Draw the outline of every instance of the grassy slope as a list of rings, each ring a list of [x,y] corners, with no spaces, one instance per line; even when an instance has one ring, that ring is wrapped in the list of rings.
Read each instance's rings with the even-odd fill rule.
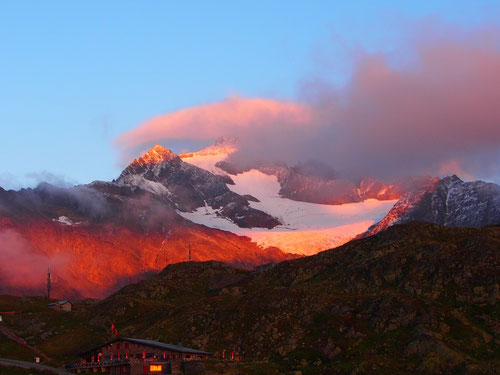
[[[80,302],[75,304],[76,311],[68,313],[55,311],[47,307],[49,300],[39,297],[17,297],[1,295],[0,300],[0,311],[21,311],[21,314],[11,315],[3,315],[3,325],[20,337],[25,339],[27,343],[37,348],[53,360],[49,363],[60,365],[67,361],[75,360],[79,352],[99,341],[104,339],[106,333],[102,327],[93,327],[86,322],[89,307],[93,302]],[[32,360],[36,355],[26,348],[0,334],[0,339],[3,344],[0,348],[1,355],[5,357],[24,360]]]

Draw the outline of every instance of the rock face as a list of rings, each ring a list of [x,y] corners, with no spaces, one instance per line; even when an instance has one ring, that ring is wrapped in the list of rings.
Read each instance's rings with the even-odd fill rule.
[[[220,178],[206,171],[183,162],[178,156],[158,145],[143,157],[135,161],[113,182],[97,182],[71,188],[59,188],[43,183],[34,189],[23,189],[17,192],[0,189],[0,249],[4,259],[0,265],[0,293],[44,293],[45,273],[49,266],[53,271],[53,296],[66,297],[76,296],[101,297],[149,272],[161,270],[168,264],[189,260],[217,260],[247,268],[266,263],[280,261],[292,257],[275,248],[264,249],[251,242],[249,238],[195,224],[181,217],[177,211],[187,211],[206,204],[243,227],[259,226],[269,228],[280,223],[269,215],[249,207],[248,199],[230,191]]]
[[[122,334],[182,343],[221,354],[222,350],[233,351],[245,359],[275,363],[269,368],[280,368],[279,373],[301,372],[324,374],[380,374],[384,373],[433,374],[495,374],[499,364],[500,325],[498,319],[500,296],[497,274],[500,263],[500,227],[475,228],[449,228],[423,222],[393,226],[378,235],[351,242],[334,250],[252,271],[237,270],[219,263],[182,263],[169,266],[159,274],[138,285],[127,286],[95,306],[89,314],[88,325],[107,327],[114,321]]]
[[[365,236],[375,234],[395,224],[407,223],[413,221],[421,221],[456,227],[477,227],[500,224],[500,186],[480,181],[466,182],[454,175],[428,184],[420,189],[407,193],[401,197],[384,219],[368,230]]]

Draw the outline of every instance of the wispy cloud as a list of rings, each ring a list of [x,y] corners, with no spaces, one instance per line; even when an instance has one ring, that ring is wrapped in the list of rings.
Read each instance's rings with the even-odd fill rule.
[[[7,172],[0,173],[0,187],[7,189],[18,190],[22,188],[35,187],[39,185],[40,183],[45,182],[58,187],[71,187],[77,185],[77,181],[60,174],[55,174],[45,170],[38,172],[34,172],[26,173],[22,178],[11,173]]]

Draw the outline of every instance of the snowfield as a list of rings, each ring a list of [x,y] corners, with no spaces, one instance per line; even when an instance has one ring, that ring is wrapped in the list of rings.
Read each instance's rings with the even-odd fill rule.
[[[396,200],[386,201],[380,201],[372,199],[362,202],[339,205],[325,205],[295,201],[279,196],[280,186],[275,176],[270,176],[256,170],[252,170],[238,175],[230,175],[236,185],[227,185],[230,189],[241,195],[250,194],[261,202],[250,202],[251,207],[265,212],[279,219],[283,224],[270,230],[259,228],[254,229],[240,228],[232,222],[217,215],[217,211],[207,206],[190,213],[179,212],[183,217],[196,223],[250,237],[254,241],[265,247],[275,246],[287,252],[309,255],[344,244],[357,235],[367,230],[370,226],[384,217],[393,206]],[[210,163],[196,163],[213,170],[213,158]],[[191,162],[186,157],[185,162]]]

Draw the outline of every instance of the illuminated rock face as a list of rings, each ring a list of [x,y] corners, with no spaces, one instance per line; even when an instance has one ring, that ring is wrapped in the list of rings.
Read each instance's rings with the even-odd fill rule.
[[[102,297],[150,272],[162,270],[167,264],[191,260],[216,260],[247,268],[262,264],[284,260],[292,257],[275,248],[263,249],[245,237],[195,224],[181,217],[176,211],[188,211],[194,207],[211,205],[243,227],[259,226],[272,227],[279,222],[270,215],[249,207],[247,199],[231,191],[213,174],[183,162],[175,154],[157,145],[148,154],[132,163],[115,182],[97,182],[71,188],[60,188],[44,183],[33,189],[23,189],[17,192],[0,189],[0,252],[4,258],[0,265],[0,293],[44,293],[46,268],[52,268],[54,297]],[[184,185],[185,195],[180,194]]]
[[[113,223],[86,223],[75,225],[68,225],[38,218],[33,220],[4,222],[2,226],[18,233],[24,239],[23,260],[28,268],[24,272],[31,276],[30,268],[39,268],[39,262],[30,265],[31,255],[43,255],[44,265],[51,267],[54,279],[53,286],[53,296],[64,297],[70,296],[101,297],[130,282],[136,282],[141,276],[149,272],[161,270],[168,264],[191,260],[217,260],[243,267],[250,268],[256,265],[283,260],[289,258],[277,249],[262,249],[246,238],[229,233],[195,225],[177,225],[173,223],[167,224],[160,228],[149,230],[118,225]],[[22,292],[27,291],[44,292],[45,266],[40,272],[36,272],[32,279],[21,280],[17,285],[11,285],[10,280],[2,280],[1,292]],[[7,266],[11,260],[7,258],[2,265]]]

